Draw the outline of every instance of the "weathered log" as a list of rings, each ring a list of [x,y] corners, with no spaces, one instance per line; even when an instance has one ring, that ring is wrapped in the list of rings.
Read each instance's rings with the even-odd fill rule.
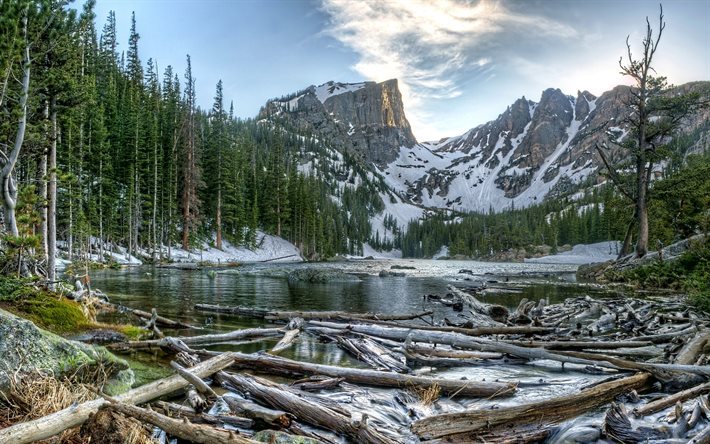
[[[443,344],[482,351],[505,353],[522,358],[529,359],[552,360],[564,363],[570,363],[617,369],[649,371],[659,375],[666,373],[683,373],[701,375],[705,377],[710,376],[710,367],[703,366],[650,363],[639,363],[599,354],[569,351],[559,351],[554,353],[540,348],[528,348],[484,338],[467,336],[455,333],[426,331],[420,330],[385,327],[371,324],[349,324],[346,328],[353,332],[395,340],[423,342],[433,344]],[[330,328],[344,328],[339,324],[317,321],[313,321],[308,324]]]
[[[283,329],[277,328],[252,328],[248,329],[236,330],[228,333],[181,337],[167,337],[162,339],[139,341],[130,341],[126,343],[121,343],[109,344],[106,348],[117,349],[141,349],[160,348],[169,346],[169,342],[175,340],[179,340],[188,345],[206,345],[248,339],[259,338],[268,339],[275,336],[279,336],[283,334]]]
[[[704,377],[710,377],[710,366],[685,365],[677,364],[650,363],[642,362],[637,362],[595,353],[568,351],[559,351],[558,353],[565,356],[574,357],[595,361],[596,365],[600,366],[604,366],[608,363],[615,367],[630,370],[646,371],[651,372],[660,378],[664,379],[664,372],[668,374],[676,374],[683,373],[703,376]]]
[[[473,336],[500,335],[525,335],[554,333],[557,327],[551,326],[485,326],[470,328],[455,326],[436,325],[436,326],[397,322],[393,321],[367,320],[357,321],[355,322],[367,323],[393,327],[415,329],[431,331],[453,332]]]
[[[710,332],[706,331],[702,331],[695,334],[695,336],[690,340],[684,346],[675,357],[675,364],[694,364],[703,352],[706,346],[710,341]]]
[[[550,352],[544,349],[524,347],[479,337],[474,337],[456,333],[387,327],[369,324],[350,324],[346,326],[349,331],[393,340],[422,342],[432,344],[441,344],[487,352],[505,353],[525,359],[547,359],[565,363],[572,363],[584,365],[599,366],[619,369],[619,367],[607,362],[587,359]],[[344,328],[339,324],[317,321],[312,321],[308,324],[329,328]]]
[[[664,409],[673,405],[677,402],[683,402],[687,400],[710,392],[710,382],[708,382],[691,388],[686,390],[681,391],[669,396],[665,396],[655,401],[650,402],[634,409],[633,412],[635,416],[640,417],[646,416]]]
[[[24,444],[51,437],[60,433],[67,429],[80,425],[88,419],[90,415],[96,413],[107,401],[102,398],[89,401],[75,405],[38,419],[17,424],[0,430],[0,442],[4,444]],[[174,392],[187,386],[188,382],[179,375],[174,375],[131,390],[115,398],[118,402],[136,404],[145,403],[154,399]],[[233,363],[233,356],[229,353],[224,353],[191,368],[192,373],[201,377],[205,377],[227,367]]]
[[[384,370],[402,373],[407,373],[411,370],[407,366],[404,358],[401,354],[393,352],[366,337],[358,337],[352,338],[341,336],[336,336],[335,338],[339,346],[350,353],[358,359],[364,362],[376,370]]]
[[[198,392],[204,395],[216,398],[217,396],[213,389],[200,378],[195,375],[189,370],[184,368],[175,361],[171,361],[170,366],[177,371],[178,374],[180,375],[196,388]]]
[[[256,444],[257,442],[239,435],[234,432],[209,426],[191,423],[186,419],[180,420],[171,418],[151,410],[141,408],[134,405],[118,402],[112,402],[106,407],[120,413],[154,425],[165,431],[171,435],[191,442],[205,444]]]
[[[415,353],[427,356],[448,358],[455,359],[470,359],[474,360],[495,359],[499,359],[503,357],[503,353],[469,351],[465,350],[447,349],[442,347],[428,346],[409,343],[405,343],[405,347],[406,351]]]
[[[286,331],[283,338],[272,348],[271,353],[277,353],[286,349],[291,346],[294,340],[296,339],[303,329],[305,325],[305,321],[301,318],[295,318],[290,320],[286,327],[284,328]]]
[[[160,408],[167,416],[172,417],[176,416],[188,418],[191,422],[201,422],[213,424],[225,424],[244,429],[251,429],[254,425],[253,419],[229,415],[212,415],[205,413],[199,413],[195,410],[189,407],[178,404],[162,401],[158,401],[151,404]]]
[[[358,424],[352,418],[332,409],[327,405],[316,402],[315,398],[299,396],[276,384],[257,378],[231,374],[225,376],[223,372],[218,378],[220,382],[244,392],[248,392],[251,396],[272,407],[290,412],[301,421],[343,434],[357,442],[379,444],[395,444],[398,442],[363,421]]]
[[[331,378],[323,376],[314,376],[295,381],[291,383],[291,386],[299,388],[300,390],[311,391],[316,391],[335,388],[342,382],[346,380],[343,378]]]
[[[691,439],[689,440],[687,444],[710,444],[710,427],[706,427],[703,431],[700,432]]]
[[[193,386],[189,386],[186,392],[186,397],[187,401],[194,410],[198,412],[204,412],[208,407],[208,405],[206,397],[197,391]]]
[[[519,341],[505,341],[505,342],[516,345],[527,347],[539,347],[551,350],[573,350],[596,349],[606,349],[629,348],[653,346],[653,342],[640,340],[636,341],[571,341],[531,341],[521,340]]]
[[[507,308],[500,305],[492,304],[485,304],[481,302],[472,295],[461,290],[450,284],[448,288],[455,296],[459,298],[473,309],[473,311],[490,318],[491,322],[490,325],[504,325],[507,321],[509,316],[509,312]]]
[[[234,353],[234,363],[241,368],[247,368],[267,373],[283,375],[302,375],[315,374],[344,379],[349,382],[376,386],[401,388],[416,387],[427,389],[438,385],[443,393],[477,397],[493,397],[510,395],[515,391],[516,385],[511,383],[489,382],[479,382],[468,380],[459,380],[409,375],[365,369],[349,368],[302,362],[265,354],[252,354]]]
[[[281,428],[288,428],[292,423],[293,415],[281,410],[274,410],[260,405],[245,399],[234,396],[224,396],[224,400],[230,408],[232,412],[243,415],[248,418],[261,421],[267,424]],[[226,377],[226,374],[219,372],[220,377]]]
[[[462,412],[436,415],[415,421],[412,425],[412,429],[421,439],[431,439],[451,435],[489,430],[499,427],[513,428],[517,425],[533,423],[538,423],[542,420],[547,424],[555,424],[574,417],[612,401],[618,395],[631,390],[639,390],[645,387],[651,380],[651,375],[647,373],[640,373],[632,376],[598,385],[590,389],[569,395],[549,399],[534,403],[495,409],[481,409]]]
[[[638,429],[634,428],[623,405],[613,402],[605,414],[604,423],[602,427],[604,434],[615,442],[624,443],[640,443],[652,439],[662,439],[670,437],[669,434],[661,432],[657,430],[648,428]]]
[[[200,329],[200,327],[193,326],[189,324],[169,319],[159,315],[157,315],[155,321],[156,325],[167,328],[176,329]],[[142,319],[149,320],[153,317],[152,313],[141,310],[135,309],[120,305],[109,303],[104,303],[113,306],[120,311],[127,312],[132,314]]]
[[[352,313],[340,311],[278,311],[267,309],[233,306],[224,306],[208,304],[196,304],[195,309],[199,311],[203,311],[232,314],[251,317],[262,318],[269,320],[289,320],[295,318],[301,318],[305,320],[319,319],[326,320],[339,320],[343,321],[364,319],[362,320],[408,320],[420,318],[432,314],[431,310],[417,313],[399,314],[357,313]]]

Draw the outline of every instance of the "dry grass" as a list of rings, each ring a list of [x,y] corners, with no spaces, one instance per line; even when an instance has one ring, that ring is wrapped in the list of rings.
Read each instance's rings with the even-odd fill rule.
[[[60,379],[50,375],[39,373],[34,373],[13,381],[7,394],[0,394],[0,428],[14,424],[40,418],[68,407],[75,403],[80,403],[96,398],[95,386],[79,381],[77,375]],[[76,428],[65,431],[61,435],[39,442],[46,444],[86,444],[93,443],[149,444],[154,443],[140,421],[103,411],[93,417],[91,426],[83,429]],[[96,427],[96,419],[109,414],[110,420],[104,420],[105,428]],[[105,375],[95,374],[95,380],[101,381]]]
[[[441,394],[441,387],[436,383],[427,388],[413,388],[413,392],[419,399],[422,404],[426,406],[433,404],[434,402],[438,400]]]

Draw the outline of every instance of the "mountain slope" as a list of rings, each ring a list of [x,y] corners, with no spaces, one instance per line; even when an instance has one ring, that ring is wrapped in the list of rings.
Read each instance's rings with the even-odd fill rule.
[[[316,138],[328,148],[332,162],[315,153],[301,152],[301,172],[337,178],[336,201],[344,188],[368,187],[366,193],[377,193],[384,205],[383,210],[371,206],[371,237],[390,240],[410,219],[423,217],[428,210],[483,211],[528,207],[548,197],[576,191],[582,184],[591,185],[604,179],[598,174],[603,165],[594,147],[612,137],[623,138],[629,132],[623,122],[631,111],[629,107],[631,88],[621,85],[597,97],[587,91],[571,96],[552,88],[545,90],[538,103],[521,97],[494,120],[473,128],[460,136],[444,138],[438,141],[418,143],[407,120],[396,79],[380,83],[369,82],[350,84],[331,82],[267,102],[259,115],[260,119],[288,126]],[[710,113],[706,110],[688,120],[681,131],[698,139],[694,149],[707,151]],[[694,91],[709,94],[710,82],[695,82],[677,87],[670,93]],[[623,161],[627,154],[618,148],[610,153],[611,162]],[[356,163],[343,162],[344,153]]]

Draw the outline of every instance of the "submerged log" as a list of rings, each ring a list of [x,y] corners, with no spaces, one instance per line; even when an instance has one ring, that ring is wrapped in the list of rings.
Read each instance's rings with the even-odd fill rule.
[[[678,402],[683,402],[687,400],[710,392],[710,382],[708,382],[676,393],[648,403],[633,410],[634,415],[638,417],[643,417],[662,410],[676,404]]]
[[[75,405],[38,419],[17,424],[0,430],[0,442],[4,444],[24,444],[48,438],[58,434],[68,429],[82,424],[101,407],[109,401],[99,398]],[[142,404],[182,389],[188,385],[187,381],[179,375],[174,375],[131,390],[115,398],[118,402],[133,404]],[[233,363],[233,356],[229,353],[224,353],[191,368],[191,372],[200,377],[205,377],[227,367]]]
[[[512,428],[519,425],[534,423],[538,423],[542,420],[547,424],[555,424],[572,418],[610,402],[618,395],[631,390],[639,390],[647,386],[651,379],[651,375],[647,373],[640,373],[635,375],[597,385],[592,388],[573,394],[545,400],[539,402],[495,409],[483,409],[436,415],[416,421],[412,424],[412,429],[421,439],[430,439],[473,432],[472,437],[479,431],[488,431],[499,427]]]
[[[490,382],[480,382],[468,380],[458,380],[410,375],[366,369],[349,368],[302,362],[265,354],[253,354],[233,353],[234,361],[237,366],[267,373],[282,375],[302,375],[315,374],[329,376],[335,378],[343,378],[348,382],[376,386],[402,388],[415,387],[427,389],[437,385],[445,393],[463,396],[480,397],[494,397],[511,395],[516,390],[516,385],[512,383]]]
[[[195,309],[199,311],[203,311],[232,314],[236,315],[252,317],[275,321],[276,320],[289,320],[295,318],[301,318],[307,320],[313,320],[317,319],[328,320],[339,320],[343,321],[354,320],[408,320],[420,318],[432,314],[431,310],[417,313],[399,314],[357,313],[352,313],[341,311],[279,311],[267,309],[233,306],[225,306],[209,304],[196,304]]]

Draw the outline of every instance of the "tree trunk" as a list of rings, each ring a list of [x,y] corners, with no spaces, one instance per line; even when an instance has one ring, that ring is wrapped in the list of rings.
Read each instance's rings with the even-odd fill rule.
[[[47,278],[49,282],[49,287],[53,289],[54,285],[56,269],[56,215],[57,193],[57,160],[56,156],[58,132],[57,121],[56,98],[52,97],[50,105],[51,121],[52,130],[50,148],[48,158],[48,172],[49,176],[48,183],[48,210],[47,229],[48,249]]]
[[[40,201],[40,232],[42,244],[42,256],[46,264],[48,261],[48,245],[47,241],[48,237],[47,224],[47,195],[48,191],[47,182],[48,179],[47,174],[47,150],[45,149],[40,156],[38,162],[38,168],[37,177],[39,185],[38,193]],[[45,121],[49,121],[49,102],[45,101],[44,114]],[[48,129],[46,131],[46,136],[47,140],[51,140],[51,136]]]
[[[5,212],[5,220],[6,230],[15,237],[19,236],[19,232],[15,215],[17,192],[13,178],[14,168],[24,141],[27,119],[27,103],[29,94],[30,74],[30,48],[27,39],[27,15],[23,19],[23,31],[25,42],[23,69],[22,92],[20,98],[20,117],[14,143],[13,148],[6,160],[5,164],[0,172],[0,178],[2,185],[3,204]]]
[[[218,250],[222,250],[222,222],[221,217],[222,205],[221,186],[219,186],[217,194],[217,198],[216,221],[216,247]]]

